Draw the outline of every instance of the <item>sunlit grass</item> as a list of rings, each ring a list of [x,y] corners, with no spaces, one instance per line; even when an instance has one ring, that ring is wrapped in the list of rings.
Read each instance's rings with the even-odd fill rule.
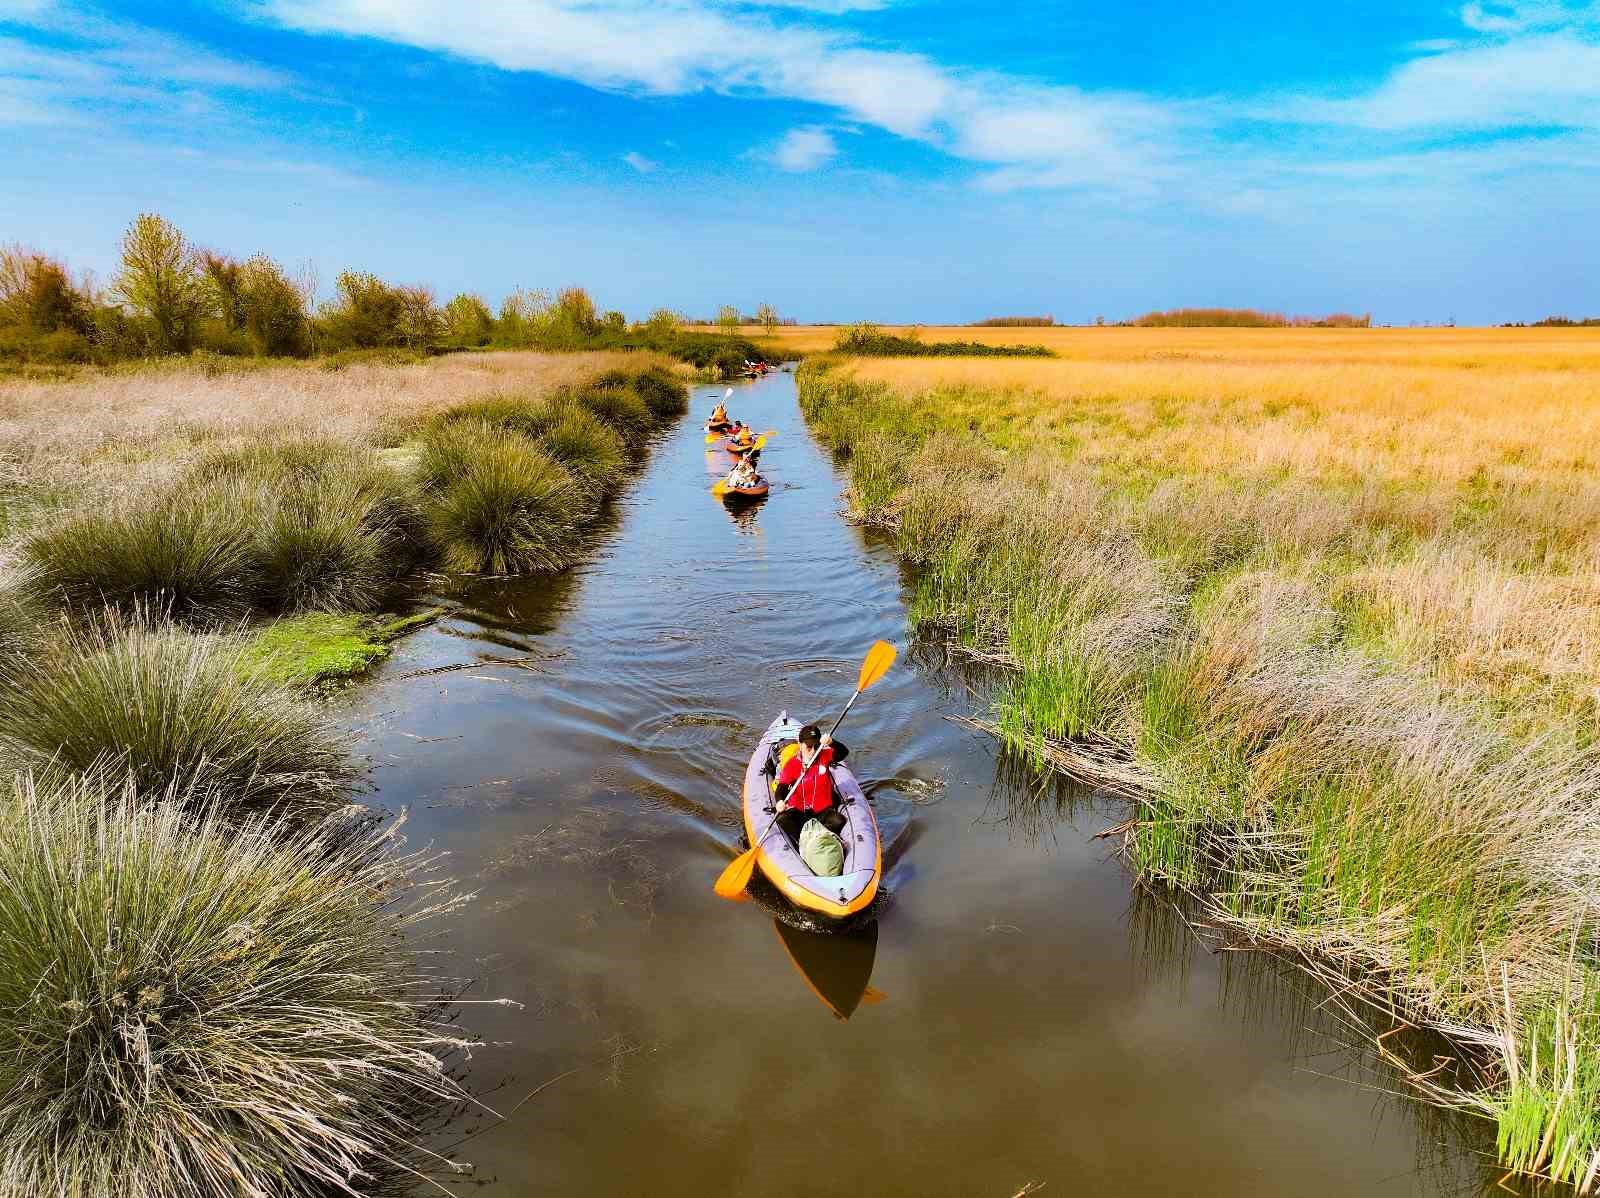
[[[1600,1124],[1587,1078],[1600,1067],[1600,1021],[1593,1009],[1593,913],[1600,904],[1600,752],[1595,748],[1600,661],[1600,335],[1452,334],[1437,341],[1345,331],[1142,331],[1128,339],[1123,357],[1057,361],[821,360],[802,369],[802,403],[813,426],[850,467],[852,504],[864,518],[894,530],[903,554],[920,566],[912,614],[1010,675],[997,692],[994,726],[1011,748],[1038,762],[1100,758],[1115,778],[1143,780],[1131,860],[1145,874],[1206,896],[1214,914],[1258,937],[1356,974],[1415,1017],[1500,1048],[1489,1092],[1433,1094],[1498,1118],[1507,1164],[1580,1182],[1591,1177]],[[1158,354],[1159,344],[1188,345],[1183,357]]]

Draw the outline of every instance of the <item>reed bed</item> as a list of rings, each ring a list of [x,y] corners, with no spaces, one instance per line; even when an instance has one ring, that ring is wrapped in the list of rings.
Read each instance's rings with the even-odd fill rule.
[[[942,628],[969,652],[1006,667],[991,724],[1010,747],[1038,762],[1106,773],[1138,808],[1128,853],[1139,872],[1201,896],[1217,919],[1363,983],[1375,1002],[1452,1033],[1477,1065],[1452,1089],[1422,1078],[1424,1093],[1496,1119],[1507,1166],[1590,1188],[1600,1172],[1600,959],[1600,728],[1600,337],[1567,337],[1557,367],[1537,332],[1486,336],[1500,355],[1490,363],[1464,339],[1401,362],[1289,360],[1284,342],[1350,337],[1359,356],[1371,334],[1246,330],[1226,360],[1158,359],[1029,363],[892,360],[808,363],[801,375],[802,404],[818,432],[850,466],[852,502],[860,517],[895,530],[902,553],[920,566],[912,618]]]

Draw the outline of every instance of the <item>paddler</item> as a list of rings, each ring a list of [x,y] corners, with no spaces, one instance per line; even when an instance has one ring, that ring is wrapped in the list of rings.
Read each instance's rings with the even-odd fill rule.
[[[755,439],[752,429],[748,426],[740,423],[732,435],[733,442],[739,449],[748,449],[752,447]]]
[[[749,489],[759,486],[763,480],[751,459],[751,455],[747,455],[739,460],[723,481],[727,487],[738,489]]]
[[[818,818],[828,830],[838,835],[848,822],[836,806],[832,777],[828,767],[848,753],[843,745],[835,746],[831,734],[822,732],[818,724],[806,724],[799,732],[798,751],[789,756],[779,768],[774,794],[778,810],[774,821],[789,839],[797,844],[802,829],[808,820]]]
[[[726,407],[724,403],[719,401],[711,414],[709,423],[713,425],[726,425],[730,423]]]

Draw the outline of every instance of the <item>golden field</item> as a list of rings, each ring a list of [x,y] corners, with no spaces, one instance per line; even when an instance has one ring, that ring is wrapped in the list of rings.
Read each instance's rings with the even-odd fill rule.
[[[1350,330],[963,329],[944,332],[1050,343],[1059,359],[815,358],[800,369],[801,400],[812,426],[850,468],[852,505],[862,518],[892,530],[918,578],[913,617],[1003,671],[990,722],[1010,749],[1136,794],[1128,853],[1141,875],[1193,892],[1215,919],[1336,975],[1339,988],[1453,1036],[1473,1073],[1418,1077],[1425,1094],[1494,1119],[1507,1166],[1589,1187],[1600,1177],[1600,813],[1600,330]]]

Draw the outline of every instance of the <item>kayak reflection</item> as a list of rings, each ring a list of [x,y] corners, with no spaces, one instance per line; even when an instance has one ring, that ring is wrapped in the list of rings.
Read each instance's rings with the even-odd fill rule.
[[[876,955],[878,924],[875,920],[849,933],[818,933],[795,928],[775,919],[774,928],[790,959],[811,990],[839,1021],[847,1021],[861,1004],[874,1005],[886,997],[869,985]]]

